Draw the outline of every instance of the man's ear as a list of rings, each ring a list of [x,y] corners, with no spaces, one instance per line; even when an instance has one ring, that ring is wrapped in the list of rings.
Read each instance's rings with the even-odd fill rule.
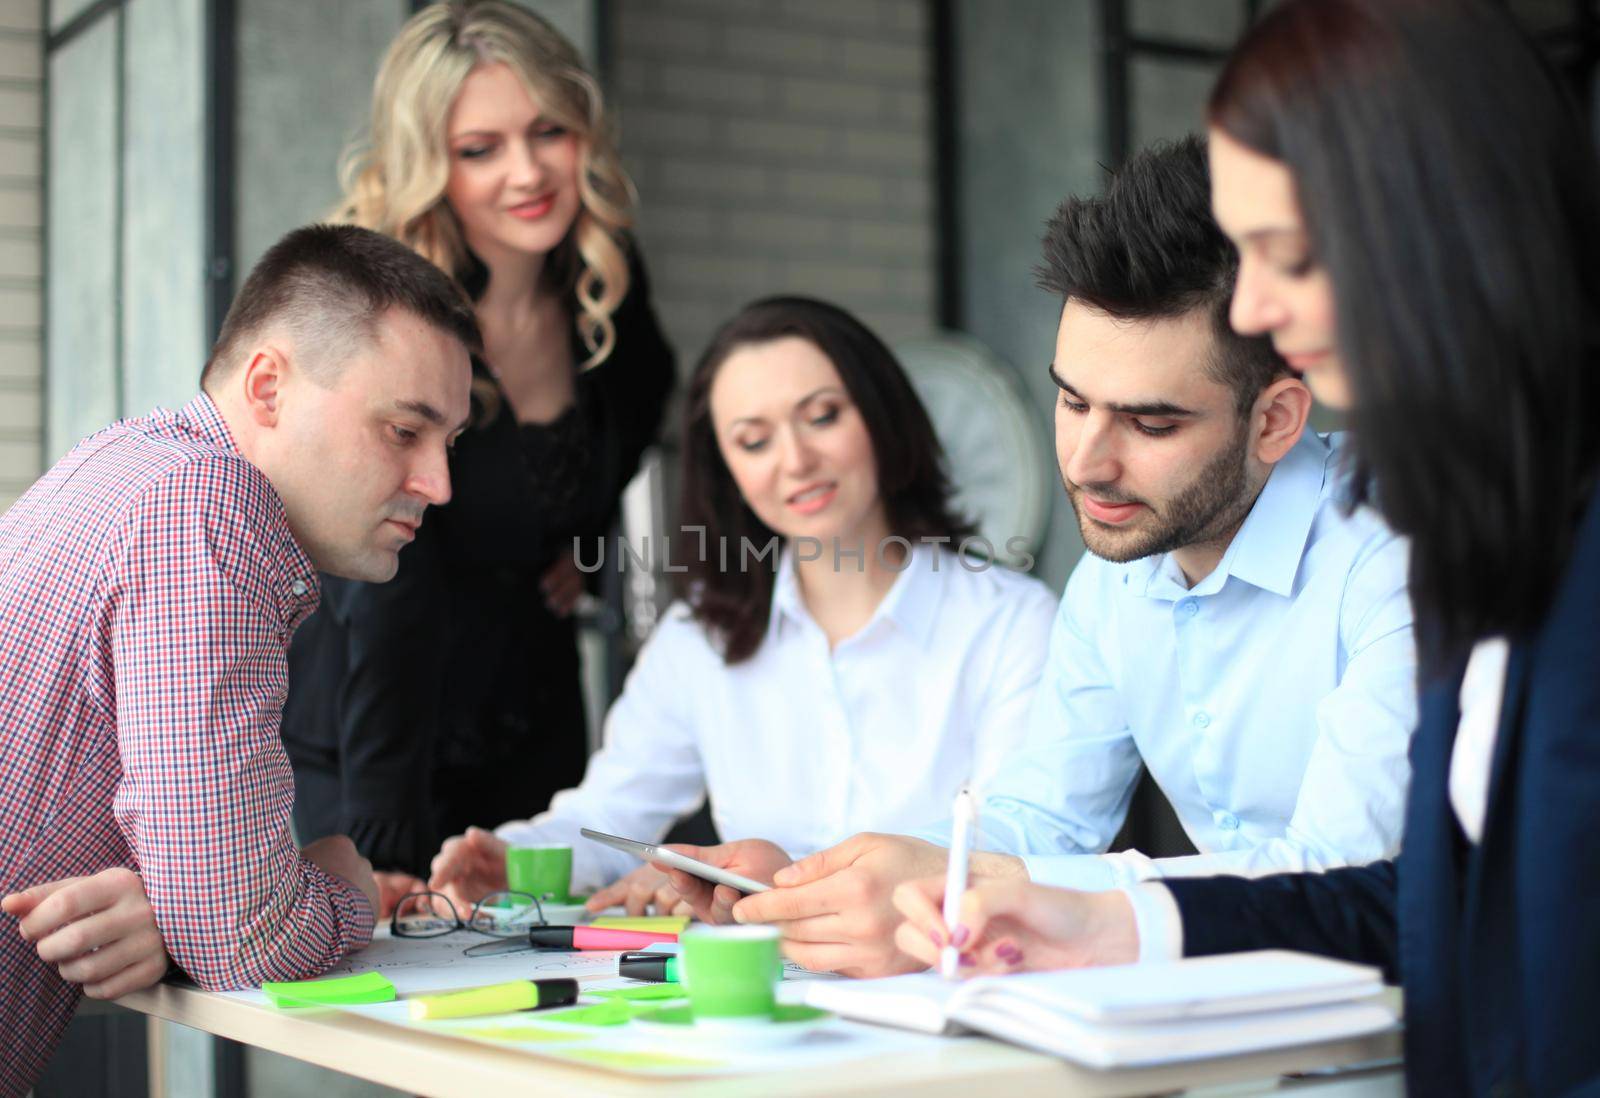
[[[1267,386],[1258,396],[1252,411],[1253,451],[1255,457],[1264,464],[1272,465],[1282,459],[1301,437],[1305,429],[1312,404],[1311,392],[1302,381],[1293,377],[1284,377]]]
[[[241,370],[238,382],[244,404],[251,419],[261,427],[271,428],[276,426],[281,415],[284,384],[291,369],[287,357],[280,348],[269,344],[252,351]]]

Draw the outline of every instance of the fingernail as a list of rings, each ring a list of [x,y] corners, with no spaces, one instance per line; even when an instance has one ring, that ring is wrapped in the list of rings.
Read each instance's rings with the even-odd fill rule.
[[[942,949],[945,944],[943,935],[936,929],[929,931],[930,938],[935,948]]]
[[[1013,964],[1022,957],[1019,950],[1013,945],[1006,943],[996,948],[996,953],[1001,959]]]
[[[958,949],[964,948],[970,938],[970,933],[967,927],[961,926],[953,931],[951,935],[950,944]]]
[[[743,924],[746,920],[741,912],[736,905],[731,912],[732,916],[735,922]]]
[[[787,883],[795,875],[791,867],[786,867],[777,871],[774,875],[773,880],[775,884],[782,885]]]
[[[974,965],[975,961],[973,957],[967,954],[962,954],[959,958],[959,962],[960,966],[969,967]]]

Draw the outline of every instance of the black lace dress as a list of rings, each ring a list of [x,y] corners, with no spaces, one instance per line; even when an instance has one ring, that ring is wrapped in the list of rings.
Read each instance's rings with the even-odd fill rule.
[[[615,315],[617,346],[607,361],[577,376],[575,403],[549,424],[518,424],[505,400],[491,423],[464,433],[452,461],[452,501],[428,513],[416,540],[401,552],[399,574],[385,585],[324,578],[323,606],[299,629],[290,650],[290,686],[282,733],[296,777],[295,823],[302,843],[327,834],[348,833],[376,868],[425,873],[442,840],[472,824],[488,827],[543,810],[552,794],[581,780],[588,754],[575,625],[547,610],[538,582],[548,566],[582,536],[588,554],[616,517],[621,490],[636,471],[643,450],[656,439],[674,377],[674,359],[651,309],[642,265],[634,257],[631,290]]]

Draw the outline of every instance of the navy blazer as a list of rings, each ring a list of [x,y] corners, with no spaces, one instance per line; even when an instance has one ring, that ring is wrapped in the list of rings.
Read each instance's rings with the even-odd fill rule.
[[[1194,955],[1278,946],[1377,964],[1405,989],[1407,1089],[1415,1095],[1600,1095],[1600,492],[1594,493],[1582,519],[1570,564],[1550,610],[1534,635],[1512,646],[1492,767],[1483,839],[1475,848],[1466,840],[1448,799],[1448,773],[1459,717],[1461,663],[1422,689],[1419,726],[1411,748],[1413,771],[1402,854],[1398,861],[1311,874],[1167,881],[1183,916],[1185,954]]]

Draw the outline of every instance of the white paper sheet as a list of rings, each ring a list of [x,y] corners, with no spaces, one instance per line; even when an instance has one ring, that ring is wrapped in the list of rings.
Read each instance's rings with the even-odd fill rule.
[[[735,1036],[696,1037],[692,1034],[656,1034],[630,1024],[610,1027],[559,1025],[559,1012],[527,1012],[448,1021],[413,1022],[405,997],[489,985],[513,980],[569,976],[579,979],[583,991],[641,986],[640,982],[617,976],[618,951],[545,952],[532,950],[476,957],[465,956],[464,949],[489,939],[461,932],[431,939],[392,938],[383,927],[370,944],[324,974],[324,979],[379,971],[393,983],[402,1001],[358,1006],[308,1008],[345,1010],[391,1024],[517,1049],[531,1054],[636,1074],[673,1076],[785,1071],[913,1049],[929,1039],[833,1018],[792,1043],[749,1048]],[[779,1001],[799,1002],[806,982],[835,976],[812,973],[786,962]],[[274,1009],[260,990],[221,992],[231,998]],[[674,944],[651,947],[658,952],[678,952]],[[579,1003],[592,1004],[602,1000],[585,995]],[[518,1032],[538,1039],[517,1040]]]
[[[332,978],[378,971],[391,980],[400,996],[477,987],[514,980],[556,977],[615,976],[620,951],[543,952],[531,950],[477,957],[465,956],[464,949],[491,940],[483,936],[461,932],[430,939],[392,938],[385,927],[375,934],[371,945],[351,955],[320,978]],[[257,989],[220,993],[239,1000],[266,1004],[269,1000]]]

